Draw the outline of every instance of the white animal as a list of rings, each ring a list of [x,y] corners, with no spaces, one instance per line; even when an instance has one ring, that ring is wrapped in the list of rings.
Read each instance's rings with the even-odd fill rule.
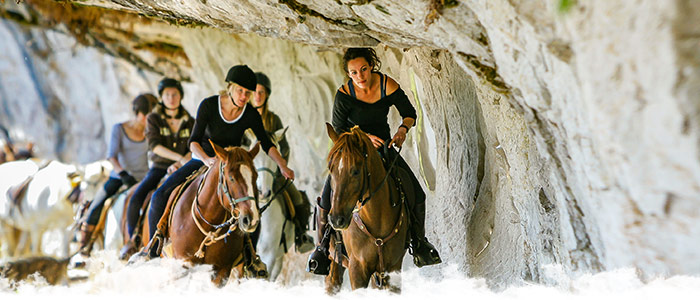
[[[267,266],[270,280],[274,281],[280,273],[284,264],[285,249],[293,249],[294,245],[294,224],[285,218],[286,210],[283,197],[280,192],[276,195],[274,200],[264,196],[272,196],[272,193],[277,192],[272,190],[275,177],[275,172],[278,168],[275,162],[267,155],[257,155],[254,160],[255,165],[258,170],[258,188],[261,194],[260,199],[260,206],[262,207],[268,203],[268,201],[273,201],[261,215],[260,220],[261,231],[257,246],[257,252],[261,259]],[[274,143],[282,139],[286,131],[286,127],[275,132],[272,138]],[[280,241],[285,241],[284,246]]]
[[[25,243],[29,242],[29,254],[41,254],[41,242],[43,234],[48,231],[56,229],[61,231],[62,255],[67,256],[69,252],[68,245],[71,237],[69,228],[72,223],[76,205],[79,195],[79,184],[82,177],[75,166],[61,163],[57,161],[52,161],[48,164],[34,173],[26,191],[20,199],[19,206],[15,207],[14,203],[7,197],[5,190],[0,198],[0,218],[6,223],[23,232],[23,237],[18,244],[18,249],[24,249]],[[25,166],[30,169],[21,175],[29,174],[35,169],[30,165]],[[15,175],[2,172],[4,177],[12,177]],[[14,253],[21,256],[27,253]]]

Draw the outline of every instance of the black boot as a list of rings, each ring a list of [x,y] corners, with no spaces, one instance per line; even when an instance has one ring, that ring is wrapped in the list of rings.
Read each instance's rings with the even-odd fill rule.
[[[331,262],[329,258],[329,245],[331,233],[333,230],[328,223],[328,211],[318,206],[317,221],[317,235],[319,242],[315,250],[311,254],[308,259],[306,271],[318,275],[328,275]]]
[[[305,253],[312,250],[314,248],[314,244],[313,239],[307,232],[309,228],[309,220],[311,211],[310,208],[310,204],[304,193],[303,200],[304,203],[299,205],[295,205],[295,211],[296,213],[293,221],[295,228],[295,248],[298,253]]]
[[[409,253],[414,256],[414,264],[419,267],[441,263],[441,259],[436,249],[425,237],[425,202],[424,200],[412,206],[412,219],[410,225],[410,231],[411,239]]]

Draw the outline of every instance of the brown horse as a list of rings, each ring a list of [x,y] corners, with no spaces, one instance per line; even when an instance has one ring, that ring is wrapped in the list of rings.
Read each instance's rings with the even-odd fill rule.
[[[326,124],[329,136],[335,142],[328,156],[328,164],[331,177],[332,196],[329,217],[330,225],[340,233],[332,237],[330,253],[333,260],[329,274],[326,278],[326,289],[330,294],[338,291],[342,282],[344,267],[348,268],[352,289],[366,288],[371,278],[374,277],[374,286],[398,291],[399,287],[390,287],[387,273],[400,271],[406,248],[408,225],[408,220],[404,203],[391,190],[393,183],[391,178],[387,179],[387,174],[379,154],[365,133],[356,126],[349,132],[338,135],[330,124]],[[341,251],[335,242],[341,236],[347,252],[347,261],[343,257]]]
[[[255,231],[259,222],[259,216],[256,196],[258,192],[255,183],[257,179],[253,159],[260,149],[259,143],[249,151],[239,147],[229,147],[224,149],[212,142],[217,160],[206,173],[199,176],[182,192],[178,192],[179,187],[174,190],[170,197],[171,202],[180,193],[180,198],[174,205],[172,215],[168,223],[172,254],[176,258],[199,264],[212,264],[215,272],[212,279],[216,285],[222,285],[229,276],[233,267],[243,262],[245,234]],[[164,219],[160,219],[159,231]],[[164,218],[169,215],[167,208]]]

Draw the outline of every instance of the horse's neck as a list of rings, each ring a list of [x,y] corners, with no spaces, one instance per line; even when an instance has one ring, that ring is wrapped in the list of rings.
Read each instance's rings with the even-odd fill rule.
[[[399,209],[391,206],[391,194],[389,190],[389,182],[390,178],[384,179],[387,174],[382,164],[381,159],[371,159],[370,165],[375,166],[370,172],[370,182],[369,187],[363,196],[365,198],[371,195],[371,199],[367,201],[363,208],[360,211],[360,216],[365,224],[369,227],[379,231],[377,234],[387,232],[392,230],[395,224],[394,220],[398,217]],[[393,220],[388,222],[385,220]]]
[[[210,221],[218,221],[219,219],[223,219],[226,214],[226,210],[220,204],[220,196],[218,192],[219,168],[219,163],[217,162],[210,167],[209,171],[203,174],[205,181],[202,186],[201,190],[198,191],[197,202],[204,216]]]

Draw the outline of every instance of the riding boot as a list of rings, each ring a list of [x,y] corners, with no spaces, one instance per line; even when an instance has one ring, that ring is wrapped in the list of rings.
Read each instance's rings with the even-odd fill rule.
[[[247,233],[244,238],[244,248],[243,252],[244,256],[244,273],[246,277],[255,278],[268,278],[267,266],[266,265],[255,252],[255,249],[250,238]]]
[[[410,223],[410,230],[411,240],[409,249],[409,253],[414,256],[414,264],[419,267],[441,263],[441,259],[435,247],[429,242],[425,236],[425,201],[417,201],[420,203],[415,203],[412,208],[412,219]]]
[[[121,250],[119,255],[119,259],[125,261],[127,260],[134,254],[138,251],[138,246],[140,243],[140,236],[138,235],[134,235],[133,237],[128,240]]]
[[[79,238],[78,236],[78,241],[80,248],[80,253],[85,256],[89,256],[93,246],[91,242],[93,232],[95,228],[95,225],[91,225],[86,223],[82,223],[80,227]]]
[[[317,236],[319,242],[315,250],[311,254],[308,259],[306,271],[318,275],[328,275],[331,262],[329,258],[329,244],[331,235],[334,231],[328,223],[328,211],[317,205]]]
[[[295,205],[295,209],[296,213],[293,221],[295,228],[294,227],[295,235],[295,248],[298,253],[305,253],[312,250],[314,246],[313,238],[307,233],[308,229],[308,222],[310,215],[310,211],[308,201],[306,201],[306,205]]]

